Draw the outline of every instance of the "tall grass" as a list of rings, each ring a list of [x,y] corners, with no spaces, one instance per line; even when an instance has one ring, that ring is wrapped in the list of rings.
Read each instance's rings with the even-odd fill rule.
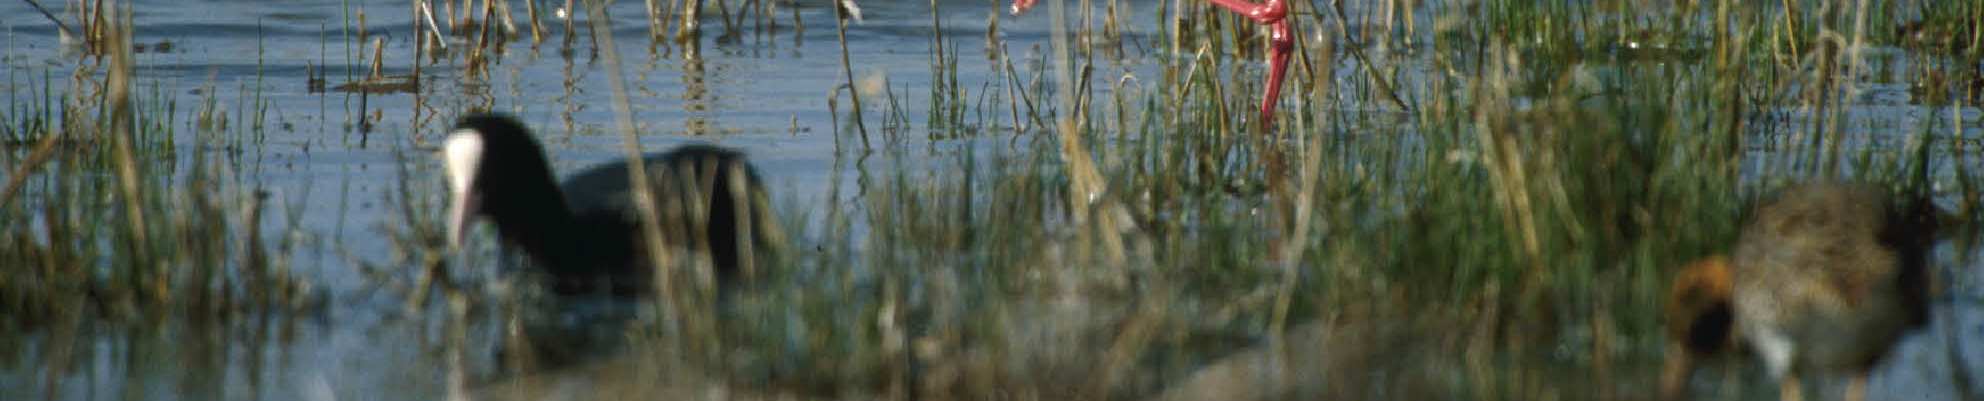
[[[1920,130],[1883,131],[1852,100],[1867,86],[1862,49],[1903,16],[1886,12],[1852,19],[1852,2],[1833,3],[1824,15],[1747,3],[1689,3],[1640,10],[1605,1],[1590,6],[1490,2],[1433,6],[1431,29],[1409,28],[1412,10],[1383,21],[1320,3],[1295,16],[1300,32],[1324,32],[1330,45],[1310,46],[1291,75],[1295,106],[1285,110],[1272,141],[1263,141],[1231,111],[1246,109],[1254,90],[1227,80],[1226,54],[1249,55],[1249,28],[1218,29],[1232,17],[1193,5],[1177,11],[1191,28],[1177,34],[1177,58],[1139,99],[1112,99],[1120,113],[1086,113],[1096,80],[1086,76],[1084,47],[1056,47],[1054,78],[1061,88],[1031,99],[1066,121],[1051,128],[1056,145],[1023,146],[1019,152],[1039,168],[985,170],[972,150],[929,177],[909,178],[886,172],[864,200],[871,230],[860,252],[814,269],[868,272],[866,295],[840,295],[929,314],[844,316],[820,321],[879,319],[904,323],[800,331],[869,332],[873,363],[886,366],[901,349],[881,327],[945,327],[949,313],[1024,327],[996,310],[1058,295],[1071,284],[1086,294],[1114,294],[1106,288],[1136,288],[1102,305],[1215,305],[1243,316],[1227,331],[1271,335],[1357,314],[1351,310],[1416,311],[1368,318],[1446,332],[1408,334],[1463,361],[1407,360],[1451,366],[1468,374],[1443,386],[1453,393],[1536,398],[1573,390],[1580,397],[1618,397],[1656,355],[1658,294],[1671,267],[1706,254],[1728,251],[1749,201],[1788,182],[1817,179],[1867,180],[1902,190],[1937,188],[1937,197],[1969,206],[1974,195],[1962,130],[1938,121],[1971,104],[1924,103]],[[1163,359],[1170,350],[1126,331],[1094,358],[1133,362],[1084,365],[1090,388],[1132,387],[1112,379]],[[956,132],[957,66],[934,40],[927,129]],[[1032,355],[987,333],[954,337],[941,331],[905,335],[950,347]],[[873,378],[881,390],[928,378],[944,363],[909,358],[909,375]],[[969,288],[1000,287],[1010,298],[957,298],[955,293],[902,295],[901,288]],[[1961,7],[1929,6],[1919,19],[1976,18]],[[1959,75],[1975,64],[1959,61],[1923,66]],[[1057,378],[1033,377],[1026,388],[1052,388]],[[930,284],[962,275],[995,282]],[[817,240],[838,245],[846,240],[824,229]],[[1535,381],[1540,378],[1593,384],[1565,387]],[[884,117],[918,98],[884,104]],[[1084,211],[1119,202],[1121,212]],[[1126,233],[1130,241],[1111,241],[1102,232]],[[1112,316],[1114,324],[1134,325],[1134,316]],[[1025,114],[1011,106],[1003,111],[1019,122]],[[1134,225],[1095,217],[1125,215]],[[1002,210],[1032,211],[985,220]],[[1302,160],[1298,169],[1275,160]]]
[[[27,84],[42,88],[41,97],[13,98],[0,120],[8,128],[9,150],[32,149],[22,163],[10,165],[7,192],[0,207],[0,238],[0,292],[0,307],[9,312],[8,323],[32,327],[42,322],[92,316],[116,319],[155,318],[168,314],[208,319],[254,312],[302,310],[322,303],[321,295],[290,271],[290,240],[269,243],[263,238],[287,235],[262,231],[269,223],[270,193],[236,181],[228,163],[211,163],[213,156],[239,150],[241,138],[261,129],[261,103],[229,113],[209,98],[201,108],[192,144],[178,143],[178,100],[156,84],[147,90],[133,78],[130,11],[110,3],[94,9],[86,18],[100,34],[104,62],[79,62],[63,81],[44,78]],[[230,130],[221,122],[228,116],[255,124]],[[191,152],[189,166],[176,163],[180,152]]]

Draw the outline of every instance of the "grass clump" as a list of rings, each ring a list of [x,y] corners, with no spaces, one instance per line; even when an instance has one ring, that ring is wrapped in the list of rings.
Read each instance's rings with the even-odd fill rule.
[[[209,160],[228,143],[219,135],[199,134],[189,148],[175,141],[177,101],[155,87],[149,96],[140,96],[132,71],[129,11],[115,11],[104,37],[107,54],[93,62],[78,62],[62,91],[44,75],[41,97],[15,98],[0,119],[10,140],[4,152],[22,162],[10,164],[4,201],[0,205],[0,266],[0,308],[9,312],[8,323],[28,326],[89,316],[117,319],[156,319],[166,314],[221,319],[247,312],[302,310],[322,303],[321,294],[291,272],[288,257],[296,244],[287,235],[263,232],[279,214],[269,213],[271,194],[237,182],[226,164]],[[190,166],[178,177],[180,152],[190,152]],[[290,212],[291,227],[300,215]],[[265,237],[284,238],[271,244]]]

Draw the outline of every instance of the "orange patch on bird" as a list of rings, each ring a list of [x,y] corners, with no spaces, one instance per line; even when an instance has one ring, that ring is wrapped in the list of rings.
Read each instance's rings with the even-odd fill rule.
[[[1733,284],[1729,259],[1721,255],[1714,255],[1693,262],[1681,268],[1673,280],[1668,294],[1665,312],[1670,340],[1684,343],[1690,351],[1705,354],[1716,352],[1733,337],[1729,334],[1733,327],[1731,303],[1733,291]]]
[[[1714,298],[1727,299],[1732,292],[1733,286],[1728,258],[1722,255],[1713,255],[1693,262],[1681,268],[1675,277],[1669,293],[1670,299],[1707,299]]]

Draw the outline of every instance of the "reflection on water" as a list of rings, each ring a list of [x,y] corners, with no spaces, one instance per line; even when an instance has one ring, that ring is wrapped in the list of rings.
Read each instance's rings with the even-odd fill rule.
[[[707,66],[701,55],[701,42],[689,42],[682,46],[681,74],[682,86],[683,113],[688,116],[683,121],[683,131],[686,135],[699,136],[710,134],[706,116],[711,110],[711,94],[707,86]]]
[[[301,322],[278,315],[242,316],[226,322],[165,321],[124,325],[96,324],[78,318],[54,322],[30,334],[12,336],[5,346],[7,371],[38,373],[6,376],[3,383],[9,399],[194,399],[261,398],[304,395],[295,391],[293,346],[299,341],[313,337],[312,329],[322,329],[322,322]]]

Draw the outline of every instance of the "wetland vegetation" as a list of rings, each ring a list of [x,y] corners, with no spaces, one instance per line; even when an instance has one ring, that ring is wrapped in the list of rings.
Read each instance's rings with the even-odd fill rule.
[[[1979,194],[1975,135],[1984,134],[1984,5],[1970,1],[1291,1],[1297,46],[1274,122],[1252,113],[1262,91],[1267,30],[1199,0],[1050,1],[1019,17],[997,2],[670,1],[418,0],[297,3],[88,1],[0,3],[7,39],[0,153],[0,399],[598,399],[603,398],[1048,399],[1644,399],[1654,394],[1664,341],[1662,297],[1680,265],[1731,249],[1750,203],[1790,183],[1831,177],[1878,182],[1896,191],[1926,189],[1955,220],[1934,253],[1931,325],[1910,335],[1873,377],[1873,398],[1975,399],[1984,358],[1974,244]],[[558,172],[697,142],[741,149],[763,177],[784,245],[746,286],[717,288],[697,258],[663,258],[657,295],[631,300],[548,295],[486,228],[452,249],[445,233],[449,193],[437,152],[458,116],[481,111],[509,112],[537,132]],[[1714,399],[1773,398],[1774,385],[1746,358],[1698,374],[1693,394]]]

